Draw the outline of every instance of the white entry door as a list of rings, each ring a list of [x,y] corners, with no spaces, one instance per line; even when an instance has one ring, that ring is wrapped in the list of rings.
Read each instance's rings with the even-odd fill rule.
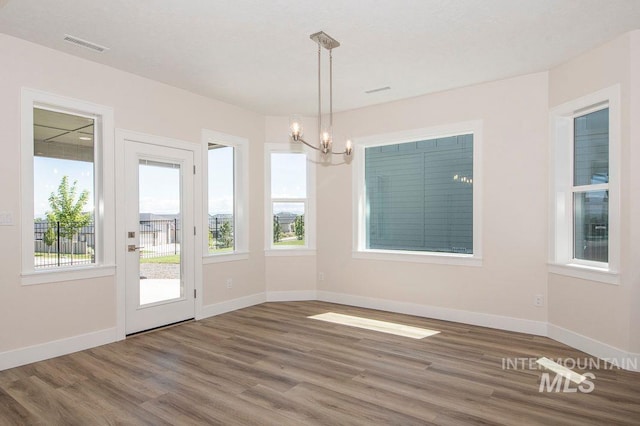
[[[133,333],[193,318],[195,314],[194,279],[194,211],[193,204],[194,184],[193,173],[194,151],[147,143],[126,141],[125,149],[126,219],[126,292],[126,334]]]

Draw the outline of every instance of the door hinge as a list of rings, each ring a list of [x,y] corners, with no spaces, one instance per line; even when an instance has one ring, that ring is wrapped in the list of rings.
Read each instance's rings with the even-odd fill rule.
[[[194,225],[194,237],[196,234],[196,228]]]
[[[197,166],[193,165],[193,173],[195,176],[196,172],[196,167]]]
[[[194,289],[194,300],[197,296],[195,295],[197,295],[197,291],[198,290]]]

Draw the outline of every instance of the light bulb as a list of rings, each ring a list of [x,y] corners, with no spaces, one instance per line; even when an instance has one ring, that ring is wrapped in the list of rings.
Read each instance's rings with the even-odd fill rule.
[[[302,124],[299,118],[299,116],[295,115],[290,118],[290,136],[293,141],[298,141],[303,135],[303,129]]]
[[[323,154],[327,154],[331,152],[332,136],[331,130],[332,129],[328,128],[321,132],[320,139],[321,151]]]
[[[346,143],[345,144],[345,154],[348,156],[352,154],[352,143],[351,139],[347,139]]]

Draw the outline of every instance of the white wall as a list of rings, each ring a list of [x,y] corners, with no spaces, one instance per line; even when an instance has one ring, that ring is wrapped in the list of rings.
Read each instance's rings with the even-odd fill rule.
[[[0,210],[13,213],[15,225],[0,227],[0,343],[0,353],[30,346],[114,328],[116,324],[116,304],[115,277],[25,286],[20,282],[20,226],[22,220],[32,221],[32,212],[20,212],[20,100],[21,87],[26,87],[109,106],[115,110],[115,127],[192,142],[200,147],[202,127],[247,138],[249,142],[251,175],[249,205],[252,212],[250,246],[251,252],[262,253],[262,184],[264,119],[261,115],[140,77],[4,35],[0,35],[0,94],[0,118],[0,142],[3,154],[0,159],[0,179],[3,183]],[[248,260],[203,266],[204,305],[264,292],[264,265],[262,256],[251,256]],[[227,290],[223,280],[229,277],[234,278],[234,288]]]
[[[265,289],[268,294],[269,300],[281,300],[304,299],[315,293],[316,287],[316,268],[317,260],[316,255],[283,256],[281,251],[277,256],[267,255],[265,259]],[[266,116],[265,121],[265,141],[270,144],[281,144],[285,146],[296,147],[290,144],[288,136],[289,132],[289,117],[280,117]],[[306,138],[311,142],[318,122],[312,118],[304,118],[303,125]]]
[[[640,243],[640,194],[640,144],[640,88],[640,31],[635,31],[630,34],[631,43],[630,60],[630,107],[629,111],[630,123],[630,148],[629,163],[630,167],[629,188],[629,216],[631,221],[628,236],[628,245],[625,249],[629,251],[627,256],[631,268],[625,279],[632,286],[630,326],[630,351],[634,353],[640,353],[640,332],[638,328],[640,321],[640,261]]]
[[[640,115],[640,31],[633,32],[551,70],[337,114],[335,134],[361,137],[475,120],[483,120],[482,266],[476,267],[354,259],[352,255],[352,176],[350,166],[317,166],[317,254],[313,256],[264,256],[264,143],[287,143],[288,120],[284,117],[267,117],[153,81],[0,34],[0,57],[5,59],[0,70],[0,143],[4,151],[0,163],[0,178],[3,184],[0,210],[14,213],[15,225],[0,227],[0,340],[0,353],[116,327],[115,277],[88,280],[29,286],[20,285],[20,168],[20,88],[28,87],[114,107],[116,127],[199,143],[202,127],[249,139],[250,163],[250,259],[203,265],[204,305],[216,307],[207,312],[219,312],[268,299],[313,298],[317,291],[320,297],[351,303],[371,302],[382,308],[399,309],[508,328],[510,323],[529,324],[543,335],[547,322],[589,339],[627,351],[640,353],[640,261],[640,168],[631,166],[640,164],[640,121],[630,119]],[[547,273],[549,144],[548,108],[616,83],[622,85],[622,183],[622,284],[616,287]],[[533,297],[541,293],[547,303],[544,308],[533,307]],[[226,288],[226,279],[233,278],[233,288]],[[25,220],[31,220],[31,212],[25,212]],[[321,271],[325,281],[316,281]],[[306,130],[315,128],[312,119]]]
[[[350,166],[320,167],[318,174],[318,272],[325,272],[326,281],[319,283],[319,291],[359,296],[447,309],[546,322],[546,309],[533,306],[534,294],[546,296],[547,178],[548,174],[547,141],[547,73],[543,72],[341,113],[335,117],[336,133],[352,135],[353,138],[476,120],[483,121],[482,167],[483,171],[482,204],[483,263],[481,267],[473,267],[352,259],[352,179]]]
[[[611,42],[560,65],[549,72],[549,108],[617,84],[621,86],[621,285],[613,285],[553,274],[549,274],[549,323],[622,350],[638,352],[637,321],[638,317],[639,255],[637,228],[640,224],[638,177],[637,167],[638,163],[637,138],[633,139],[630,132],[638,130],[637,109],[634,121],[631,111],[632,101],[637,108],[639,91],[637,87],[640,73],[631,73],[631,60],[638,68],[638,31],[622,36]],[[632,302],[635,294],[635,307]]]

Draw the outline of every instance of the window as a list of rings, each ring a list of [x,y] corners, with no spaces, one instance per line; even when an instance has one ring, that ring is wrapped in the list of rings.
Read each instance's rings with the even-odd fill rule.
[[[574,259],[608,263],[608,219],[609,211],[608,207],[609,173],[609,107],[578,116],[573,119],[574,125],[573,168],[573,201]]]
[[[234,260],[241,258],[245,258],[248,251],[248,221],[246,201],[248,194],[248,169],[244,163],[248,157],[247,152],[248,140],[208,130],[203,130],[203,139],[207,169],[207,175],[205,213],[207,234],[205,251],[209,256],[207,261]]]
[[[235,248],[234,236],[235,220],[234,187],[234,147],[213,143],[208,143],[208,208],[209,254],[228,252],[233,252]]]
[[[554,108],[551,113],[552,129],[552,140],[554,156],[553,180],[555,187],[553,204],[553,229],[552,272],[607,282],[617,282],[619,231],[618,190],[619,112],[619,92],[617,88],[611,88]]]
[[[314,214],[312,177],[314,173],[312,163],[308,161],[307,154],[301,151],[284,151],[272,146],[267,148],[268,167],[267,210],[268,214],[266,226],[267,232],[267,248],[276,250],[297,249],[312,249],[314,245]]]
[[[106,138],[113,138],[112,112],[110,108],[25,89],[22,96],[22,177],[23,211],[30,212],[22,221],[23,253],[23,283],[28,284],[107,275],[113,273],[114,253],[113,231],[114,211],[106,202],[113,203],[113,179],[107,179],[113,172],[113,156],[112,147],[105,147],[101,142]]]
[[[33,151],[34,241],[34,270],[80,265],[95,264],[95,181],[94,177],[95,125],[95,117],[75,115],[36,107],[33,110]]]
[[[370,257],[384,255],[388,258],[405,259],[409,256],[418,261],[442,261],[448,263],[471,261],[479,259],[480,235],[478,227],[479,208],[477,191],[480,174],[476,155],[480,141],[479,122],[465,125],[373,137],[357,141],[354,173],[357,184],[356,203],[356,231],[355,242],[357,257]]]

